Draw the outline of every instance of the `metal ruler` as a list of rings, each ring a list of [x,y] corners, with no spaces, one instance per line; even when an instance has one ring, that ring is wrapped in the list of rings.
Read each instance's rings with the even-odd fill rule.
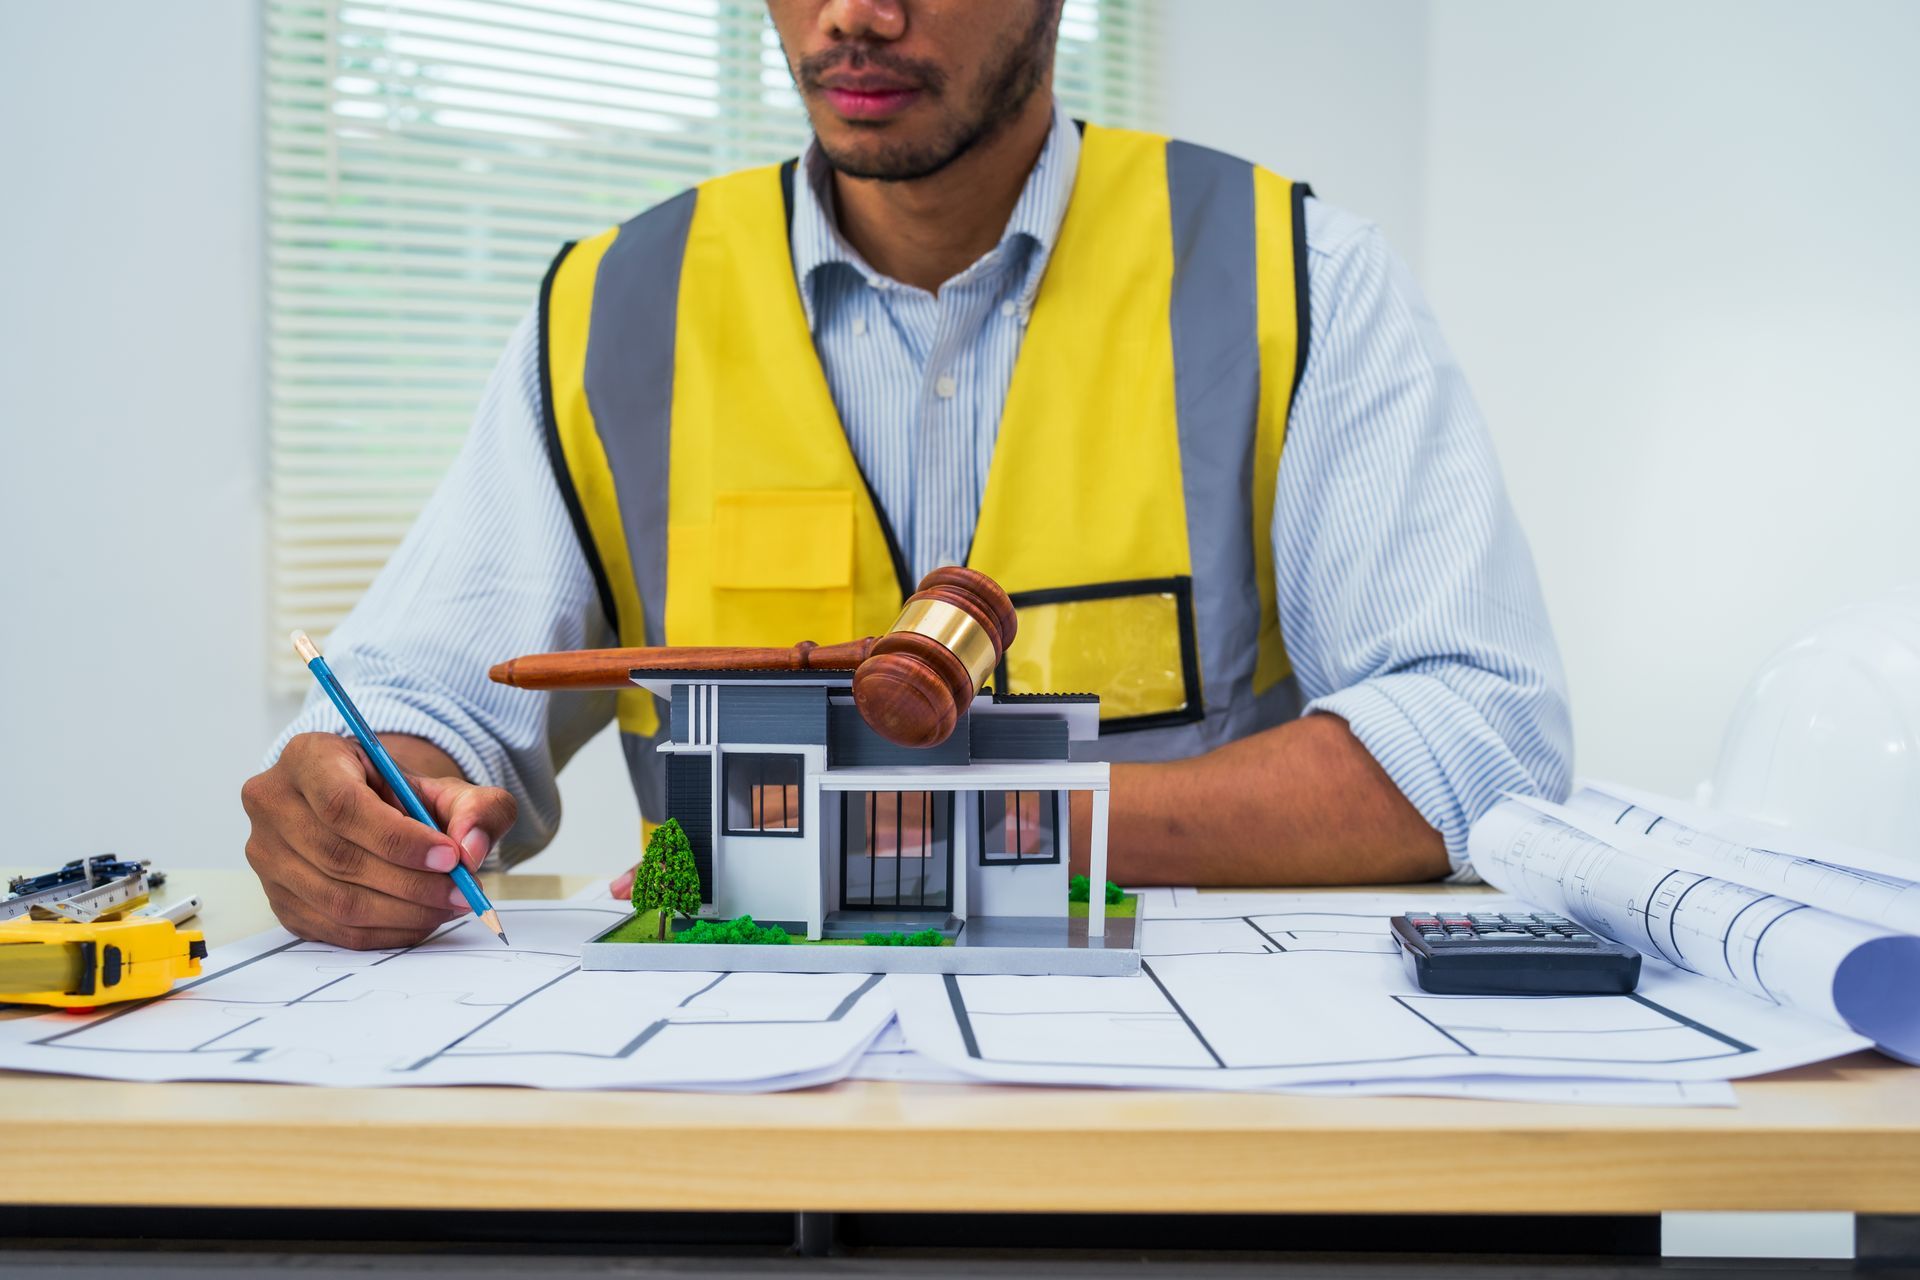
[[[91,923],[103,914],[114,911],[149,894],[148,876],[143,871],[92,884],[65,884],[0,900],[0,921],[14,919],[31,912],[38,913],[39,918],[68,920],[77,923]]]

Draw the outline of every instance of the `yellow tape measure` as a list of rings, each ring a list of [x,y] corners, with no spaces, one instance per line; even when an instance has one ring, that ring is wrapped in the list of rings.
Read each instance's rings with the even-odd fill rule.
[[[111,893],[105,909],[88,921],[46,917],[57,913],[43,908],[0,921],[0,1002],[27,1003],[77,1009],[165,994],[179,979],[199,975],[206,948],[203,933],[178,927],[199,907],[197,898],[177,904],[161,915],[138,912],[148,900],[144,875],[123,890]],[[109,888],[118,889],[118,884],[92,891],[97,904]]]

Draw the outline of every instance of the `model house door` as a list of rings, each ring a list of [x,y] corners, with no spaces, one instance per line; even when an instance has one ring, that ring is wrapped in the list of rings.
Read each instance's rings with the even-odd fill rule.
[[[842,909],[950,911],[952,900],[952,794],[947,792],[843,792],[842,849]]]

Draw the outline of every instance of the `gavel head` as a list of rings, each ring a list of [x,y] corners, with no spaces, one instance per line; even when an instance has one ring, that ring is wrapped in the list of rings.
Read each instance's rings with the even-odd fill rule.
[[[1018,617],[1006,593],[990,578],[975,570],[951,566],[934,570],[923,579],[891,629],[875,642],[869,655],[856,669],[852,683],[853,698],[864,721],[887,740],[904,747],[929,747],[947,741],[973,698],[998,665],[1015,636]]]

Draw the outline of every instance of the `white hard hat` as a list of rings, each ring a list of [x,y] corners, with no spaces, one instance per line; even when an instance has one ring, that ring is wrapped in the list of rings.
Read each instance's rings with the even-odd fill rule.
[[[1832,615],[1767,661],[1744,693],[1727,729],[1711,794],[1714,807],[1798,829],[1852,845],[1920,861],[1920,586],[1906,587]]]

